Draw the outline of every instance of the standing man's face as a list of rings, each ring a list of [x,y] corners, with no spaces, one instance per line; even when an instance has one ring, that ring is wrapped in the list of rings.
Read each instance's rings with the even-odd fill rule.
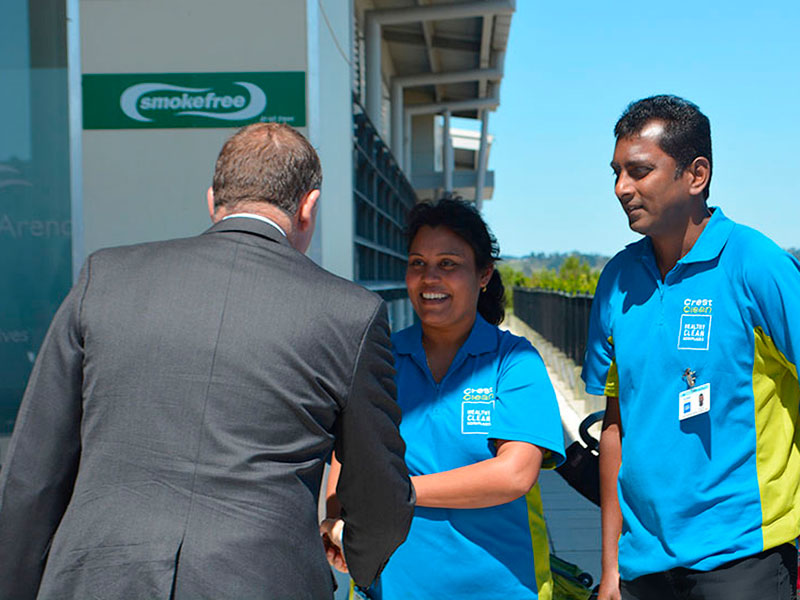
[[[668,235],[684,226],[691,212],[690,175],[688,168],[676,179],[677,162],[657,145],[664,127],[658,120],[645,125],[640,133],[617,141],[611,166],[616,176],[615,192],[629,220],[629,226],[633,231],[653,237]]]

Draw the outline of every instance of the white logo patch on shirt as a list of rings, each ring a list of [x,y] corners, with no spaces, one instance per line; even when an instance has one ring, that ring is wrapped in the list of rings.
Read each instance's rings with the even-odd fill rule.
[[[461,417],[461,430],[462,434],[480,434],[487,435],[492,423],[492,414],[494,406],[494,396],[492,387],[485,387],[483,388],[466,388],[463,393]]]
[[[681,314],[678,349],[685,350],[708,350],[709,348],[712,315],[707,315]]]

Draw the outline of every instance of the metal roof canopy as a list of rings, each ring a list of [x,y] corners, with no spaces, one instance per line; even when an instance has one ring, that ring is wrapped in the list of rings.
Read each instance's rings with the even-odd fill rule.
[[[391,82],[391,145],[393,154],[406,172],[410,172],[410,119],[415,114],[444,114],[446,122],[444,148],[445,152],[444,173],[445,189],[451,190],[454,165],[449,126],[450,116],[482,119],[476,191],[476,201],[480,207],[486,168],[486,152],[488,129],[488,112],[499,105],[499,90],[512,13],[515,9],[515,0],[477,0],[467,1],[439,0],[373,0],[374,10],[365,11],[366,110],[373,122],[380,123],[382,112],[382,41],[386,43],[395,72]],[[414,87],[414,98],[425,100],[407,105],[405,91]]]
[[[406,79],[413,76],[428,75],[427,80],[413,83],[407,80],[401,83],[401,88],[416,86],[416,95],[426,94],[428,104],[487,97],[488,81],[499,82],[502,76],[503,54],[507,45],[511,16],[515,8],[515,0],[485,0],[462,2],[444,0],[374,0],[375,9],[365,11],[365,48],[366,110],[373,122],[380,123],[382,86],[381,71],[381,42],[385,40],[395,71],[395,78]],[[476,73],[471,77],[453,78],[454,73],[468,73],[491,68],[493,72],[483,75]],[[465,110],[455,115],[476,119],[480,115],[474,110]],[[443,79],[437,80],[435,74],[443,75]]]
[[[380,128],[382,117],[382,48],[385,41],[394,70],[394,76],[391,80],[391,150],[402,168],[410,175],[410,154],[411,116],[422,114],[443,114],[445,119],[443,188],[451,192],[455,166],[450,129],[450,116],[479,118],[481,122],[481,140],[479,152],[475,198],[480,208],[485,177],[489,111],[498,108],[508,34],[516,0],[477,0],[467,1],[439,0],[373,0],[374,9],[364,12],[366,84],[366,112]],[[414,87],[413,96],[418,102],[407,104],[405,90]]]

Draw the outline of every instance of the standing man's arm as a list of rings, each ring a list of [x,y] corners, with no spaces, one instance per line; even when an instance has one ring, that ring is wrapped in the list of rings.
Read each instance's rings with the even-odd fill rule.
[[[413,515],[414,495],[404,460],[405,445],[399,433],[400,410],[396,402],[396,390],[386,307],[382,302],[377,308],[365,333],[359,350],[348,401],[339,419],[336,433],[335,454],[341,466],[337,488],[337,496],[341,506],[341,517],[345,523],[343,539],[344,551],[349,571],[356,584],[366,588],[377,577],[392,553],[405,539]]]
[[[7,455],[0,473],[0,599],[24,600],[36,597],[52,537],[64,513],[72,492],[81,451],[80,428],[82,409],[83,341],[79,325],[81,305],[87,279],[87,266],[57,312],[41,347],[21,404]]]
[[[602,533],[602,574],[598,596],[598,600],[620,600],[618,561],[618,544],[622,528],[622,517],[619,502],[617,487],[618,474],[621,463],[621,424],[618,398],[608,396],[599,447],[600,488]]]

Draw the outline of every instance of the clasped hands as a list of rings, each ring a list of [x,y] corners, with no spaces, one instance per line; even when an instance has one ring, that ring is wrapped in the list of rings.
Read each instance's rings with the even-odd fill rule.
[[[343,537],[344,521],[340,519],[327,518],[320,523],[320,532],[329,564],[341,572],[348,573],[348,568],[345,560],[343,548]]]

